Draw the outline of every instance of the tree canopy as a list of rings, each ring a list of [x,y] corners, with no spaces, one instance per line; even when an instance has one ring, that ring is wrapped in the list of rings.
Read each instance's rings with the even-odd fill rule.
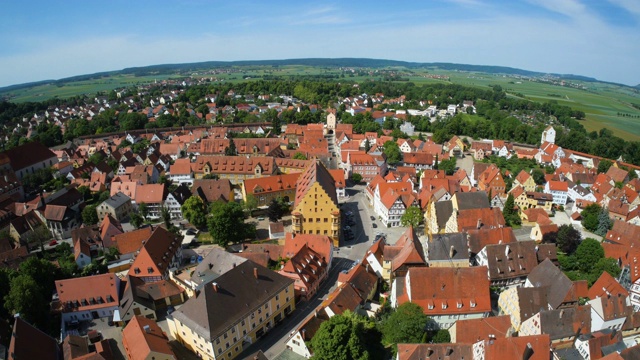
[[[426,340],[426,329],[428,318],[424,311],[419,305],[410,302],[406,302],[395,309],[383,320],[380,326],[382,334],[382,341],[385,346],[392,348],[394,353],[397,351],[397,343],[424,343]]]
[[[207,220],[209,231],[215,243],[225,248],[230,243],[235,243],[240,242],[246,239],[255,237],[255,226],[244,223],[244,213],[242,207],[239,203],[233,202],[225,203],[221,201],[217,201],[211,204],[210,215]]]
[[[402,226],[406,227],[410,226],[416,229],[422,221],[423,217],[422,211],[419,207],[415,206],[410,206],[401,217],[400,222]]]
[[[390,141],[385,142],[383,146],[383,152],[386,156],[387,163],[392,164],[396,164],[402,161],[402,153],[397,143],[393,141],[389,140]]]
[[[366,360],[385,359],[386,353],[380,342],[381,337],[379,332],[376,328],[374,322],[364,317],[362,317],[347,310],[342,314],[333,316],[322,324],[310,342],[313,353],[313,359],[320,360]]]
[[[199,196],[191,196],[185,201],[181,207],[181,211],[184,218],[197,228],[201,229],[205,227],[207,223],[207,210],[206,206],[203,201]]]

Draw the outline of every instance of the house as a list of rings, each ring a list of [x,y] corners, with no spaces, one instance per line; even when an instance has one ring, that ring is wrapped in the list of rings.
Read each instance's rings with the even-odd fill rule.
[[[139,251],[129,270],[129,275],[140,279],[146,283],[164,280],[168,279],[169,269],[176,268],[182,263],[182,250],[180,242],[174,234],[161,227],[157,227],[148,239],[139,250]]]
[[[403,166],[408,167],[414,168],[417,170],[421,170],[432,169],[437,159],[434,155],[428,153],[420,152],[410,152],[403,154]]]
[[[519,331],[522,322],[526,321],[543,309],[548,309],[547,289],[536,287],[511,287],[501,292],[498,301],[498,305],[501,313],[509,316],[512,326],[515,331]]]
[[[590,306],[586,305],[552,310],[542,310],[527,320],[523,321],[519,332],[519,336],[526,336],[547,334],[551,340],[552,344],[560,345],[571,343],[580,333],[588,333],[591,327]]]
[[[351,178],[352,174],[360,174],[362,177],[362,181],[367,182],[371,181],[376,175],[385,175],[387,170],[386,162],[379,164],[375,157],[369,154],[356,154],[349,151],[347,158],[347,167],[345,177]]]
[[[478,266],[486,266],[488,270],[488,276],[492,287],[498,287],[503,289],[516,286],[521,286],[525,281],[532,269],[538,265],[535,248],[536,245],[534,241],[523,241],[514,243],[488,245],[477,254],[475,259]]]
[[[526,192],[527,204],[523,207],[521,207],[522,210],[526,209],[535,208],[539,208],[543,210],[548,213],[551,213],[552,209],[552,205],[554,204],[554,199],[552,194],[539,192]]]
[[[590,300],[588,303],[591,307],[591,332],[594,332],[607,329],[616,330],[620,331],[628,317],[633,314],[633,307],[632,307],[628,296],[625,296],[619,293],[617,296],[608,295]]]
[[[534,180],[532,175],[523,170],[522,169],[518,174],[514,180],[513,184],[513,188],[517,187],[515,186],[520,186],[526,191],[532,192],[536,190],[537,185]]]
[[[418,200],[413,190],[413,185],[406,182],[392,182],[388,183],[382,182],[376,187],[373,201],[375,214],[376,213],[384,226],[391,227],[395,227],[400,226],[400,220],[408,208],[412,206],[418,206]]]
[[[18,179],[22,180],[23,177],[28,174],[32,174],[41,169],[52,167],[53,165],[58,163],[58,159],[55,153],[39,142],[29,142],[15,147],[0,154],[0,163],[6,163],[7,160]]]
[[[555,143],[556,132],[554,128],[553,127],[549,125],[542,133],[541,138],[541,144],[547,142],[553,144]]]
[[[332,169],[334,170],[329,169],[330,174],[331,174],[335,181],[336,192],[338,199],[342,199],[346,197],[347,197],[346,190],[346,182],[345,178],[344,173],[342,170],[338,169]]]
[[[611,166],[606,173],[607,176],[611,178],[611,180],[615,183],[624,183],[628,181],[629,179],[629,175],[628,171],[621,169],[616,166]]]
[[[214,175],[218,175],[220,179],[227,179],[236,186],[246,179],[259,178],[263,176],[274,175],[278,171],[273,157],[261,156],[249,157],[249,158],[238,156],[201,156],[197,157],[195,162],[191,164],[196,179],[201,179],[209,174]]]
[[[426,261],[429,267],[469,267],[470,263],[469,248],[466,234],[462,233],[452,233],[448,234],[438,234],[430,236],[429,240],[425,242],[426,249],[425,253]]]
[[[490,204],[486,193],[482,191],[478,192],[456,193],[451,197],[451,200],[445,201],[431,202],[427,207],[425,214],[425,226],[429,226],[429,231],[433,234],[446,232],[451,233],[458,232],[458,214],[461,210],[484,209],[490,209]],[[464,218],[471,219],[468,214]],[[477,217],[474,223],[477,226]]]
[[[122,226],[119,222],[109,215],[106,215],[102,221],[99,228],[101,241],[102,239],[103,248],[108,248],[114,246],[113,237],[124,232]]]
[[[81,238],[76,238],[78,239],[74,239],[73,245],[74,251],[74,258],[77,265],[79,269],[83,269],[85,266],[90,265],[92,261],[91,252],[91,247],[89,243],[85,239]]]
[[[510,336],[512,332],[511,323],[509,316],[503,315],[491,317],[463,320],[458,320],[449,330],[451,339],[451,343],[465,343],[470,344],[485,340],[494,340],[500,338],[506,338]]]
[[[182,219],[182,214],[181,207],[185,202],[188,198],[192,196],[191,191],[187,186],[185,182],[184,184],[180,185],[172,192],[168,194],[165,200],[164,205],[168,210],[172,219]]]
[[[297,300],[308,301],[314,297],[320,285],[327,276],[329,268],[327,261],[325,257],[304,244],[282,267],[278,272],[280,274],[294,280],[294,293]]]
[[[473,152],[475,161],[476,160],[482,160],[492,154],[492,144],[491,142],[479,141],[473,141],[471,144],[471,151]]]
[[[295,198],[296,188],[296,183],[301,173],[290,173],[292,174],[275,175],[262,177],[258,179],[246,179],[242,185],[242,191],[243,199],[246,201],[249,195],[253,196],[257,201],[257,206],[262,207],[268,207],[272,200],[279,198],[282,198],[284,202],[289,203]]]
[[[600,331],[594,331],[588,334],[582,334],[576,339],[574,347],[584,359],[600,359],[609,354],[617,354],[618,351],[626,349],[627,345],[623,341],[623,333],[612,328]]]
[[[9,235],[17,242],[22,244],[26,244],[33,233],[39,231],[41,229],[46,228],[44,223],[39,216],[34,212],[32,211],[27,213],[22,216],[19,216],[11,220],[9,224]]]
[[[221,249],[213,248],[206,255],[193,269],[192,275],[184,277],[178,276],[177,284],[184,288],[190,298],[195,296],[207,285],[238,265],[248,260],[240,256],[241,253],[233,254]],[[176,276],[175,272],[174,277]]]
[[[53,338],[22,319],[19,315],[15,317],[8,350],[6,355],[8,355],[7,360],[30,359],[53,360],[60,360],[63,358],[61,349],[56,339]],[[0,354],[3,356],[6,354]]]
[[[487,277],[487,268],[481,266],[472,268],[428,267],[413,267],[409,268],[406,276],[396,278],[393,283],[391,293],[391,305],[396,307],[406,302],[412,302],[421,306],[426,314],[437,324],[439,329],[449,329],[458,319],[472,319],[488,317],[491,311],[491,304],[489,290],[489,281]]]
[[[506,189],[505,181],[501,173],[499,168],[492,163],[485,171],[481,173],[478,179],[478,189],[484,191],[493,195],[497,195],[504,196]]]
[[[117,220],[118,221],[122,221],[128,217],[133,210],[131,202],[131,198],[121,192],[120,191],[106,200],[99,204],[96,210],[98,215],[98,218],[101,219],[108,215]]]
[[[194,180],[191,190],[192,195],[200,197],[205,203],[210,203],[218,201],[228,202],[234,200],[234,194],[231,182],[227,179],[213,180],[215,179],[203,179],[201,180]]]
[[[580,297],[586,297],[587,293],[586,282],[580,281],[573,282],[556,266],[547,258],[532,270],[526,280],[524,287],[544,288],[547,293],[548,309],[556,309],[563,307],[577,305]]]
[[[493,338],[478,342],[473,345],[474,355],[478,353],[482,355],[473,358],[474,360],[507,359],[547,360],[550,359],[550,337],[546,334],[540,335],[524,336],[500,338]]]
[[[58,300],[51,304],[55,312],[61,313],[62,317],[63,328],[69,325],[77,324],[82,321],[89,321],[100,318],[112,318],[115,310],[117,310],[119,305],[121,290],[121,281],[115,274],[107,273],[108,274],[95,275],[56,281],[55,283]]]
[[[544,193],[551,194],[553,197],[553,204],[565,206],[566,204],[568,196],[568,183],[564,181],[557,181],[551,180],[546,183],[544,189]]]
[[[506,144],[504,140],[493,140],[492,143],[492,153],[496,155],[496,156],[503,157],[507,158],[510,157],[510,150],[511,146],[510,144]]]
[[[443,344],[403,344],[399,343],[396,360],[411,360],[436,359],[474,359],[473,344],[451,344],[447,343]]]
[[[122,331],[122,342],[128,359],[133,360],[177,360],[178,358],[169,345],[169,340],[167,336],[157,324],[154,320],[146,318],[142,316],[135,316]]]
[[[177,159],[174,163],[170,165],[168,179],[174,183],[181,184],[185,183],[189,184],[189,185],[193,183],[194,173],[191,166],[191,162],[189,158],[185,158],[183,159]]]
[[[389,283],[391,283],[395,277],[405,277],[410,267],[426,267],[427,265],[423,247],[416,233],[412,227],[409,227],[399,238],[394,245],[387,245],[383,247],[382,266],[381,277]]]
[[[95,342],[93,338],[69,334],[64,339],[62,343],[62,350],[65,359],[76,360],[90,359],[101,360],[112,359],[113,355],[112,350],[107,339],[105,339]]]
[[[139,208],[142,203],[146,204],[148,211],[148,217],[153,218],[160,218],[167,189],[165,184],[147,184],[143,185],[138,185],[136,189],[135,202],[136,206]]]
[[[173,337],[198,356],[209,360],[233,358],[243,351],[244,347],[254,342],[280,322],[295,309],[293,281],[268,269],[249,261],[245,261],[226,272],[214,281],[205,285],[198,295],[189,299],[177,310],[167,317],[168,326]]]
[[[277,221],[279,222],[270,222],[269,225],[269,238],[272,239],[277,239],[284,238],[285,236],[285,230],[284,225],[282,221]]]
[[[296,234],[312,234],[329,236],[332,240],[335,246],[339,246],[339,233],[341,217],[335,187],[335,181],[324,165],[319,162],[313,162],[307,168],[299,177],[296,184],[296,194],[293,206],[292,217],[292,231]]]
[[[150,237],[153,231],[151,227],[143,227],[143,228],[115,235],[112,240],[120,254],[120,259],[123,260],[132,259],[137,251],[139,251]]]
[[[45,206],[44,212],[42,214],[47,225],[53,236],[57,239],[62,239],[70,237],[71,230],[78,226],[81,223],[80,218],[80,206],[84,201],[84,196],[76,189],[72,187],[65,188],[50,196],[47,200],[52,198]]]

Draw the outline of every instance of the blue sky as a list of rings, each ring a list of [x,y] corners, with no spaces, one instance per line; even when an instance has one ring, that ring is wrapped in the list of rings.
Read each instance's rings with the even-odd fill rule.
[[[347,1],[332,2],[310,1],[213,1],[199,0],[167,1],[162,0],[56,1],[9,0],[3,3],[0,15],[0,86],[147,65],[218,60],[252,60],[320,57],[362,57],[424,62],[450,62],[470,64],[510,66],[534,71],[578,74],[631,85],[640,84],[640,0],[511,0]]]

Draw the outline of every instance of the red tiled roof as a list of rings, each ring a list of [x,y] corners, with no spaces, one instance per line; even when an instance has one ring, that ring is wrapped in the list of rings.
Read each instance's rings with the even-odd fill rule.
[[[489,340],[489,335],[493,335],[497,338],[504,338],[508,336],[511,328],[511,321],[510,316],[506,315],[501,316],[475,319],[462,319],[457,321],[455,329],[456,331],[455,337],[456,343],[468,343],[472,344],[482,340]]]
[[[252,194],[257,195],[257,194],[277,192],[296,189],[296,183],[301,174],[302,173],[292,173],[290,174],[276,175],[250,179],[245,179],[243,185],[247,195]]]
[[[115,235],[113,239],[117,247],[120,254],[122,255],[136,252],[140,249],[145,241],[149,239],[152,233],[152,227],[146,227],[136,230],[135,230],[117,235]]]
[[[152,355],[157,356],[161,354],[173,359],[177,358],[170,347],[168,338],[154,320],[141,316],[135,316],[127,325],[122,332],[122,339],[127,355],[130,360],[141,360],[149,358]]]
[[[181,245],[174,234],[161,227],[157,227],[153,232],[150,238],[143,246],[130,268],[129,272],[129,276],[138,277],[156,277],[163,276],[176,252],[178,251]]]
[[[90,311],[96,309],[112,306],[118,306],[120,290],[118,284],[117,277],[113,274],[107,274],[95,275],[56,281],[55,284],[60,303],[64,311]]]

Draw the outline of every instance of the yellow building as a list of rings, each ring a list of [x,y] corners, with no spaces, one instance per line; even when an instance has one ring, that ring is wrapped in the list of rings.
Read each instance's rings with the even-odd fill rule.
[[[322,163],[318,161],[313,161],[305,170],[298,179],[296,186],[296,194],[292,214],[292,229],[294,233],[301,234],[308,234],[325,235],[331,238],[335,246],[339,246],[340,213],[336,191],[335,181],[329,172]]]
[[[268,206],[272,200],[280,197],[284,199],[284,201],[289,202],[295,198],[296,190],[296,183],[301,173],[294,173],[290,174],[267,176],[257,179],[245,179],[242,185],[242,192],[243,198],[246,202],[248,194],[254,196],[257,202],[257,206]]]
[[[533,178],[530,174],[523,170],[521,170],[521,171],[516,177],[514,180],[513,187],[520,186],[526,191],[528,192],[532,192],[536,190],[536,186],[537,186]]]
[[[256,341],[280,322],[295,309],[294,294],[294,281],[248,260],[236,266],[202,288],[198,295],[191,298],[178,310],[167,316],[169,330],[178,341],[201,358],[209,360],[224,359],[232,359],[239,355],[245,347]]]

